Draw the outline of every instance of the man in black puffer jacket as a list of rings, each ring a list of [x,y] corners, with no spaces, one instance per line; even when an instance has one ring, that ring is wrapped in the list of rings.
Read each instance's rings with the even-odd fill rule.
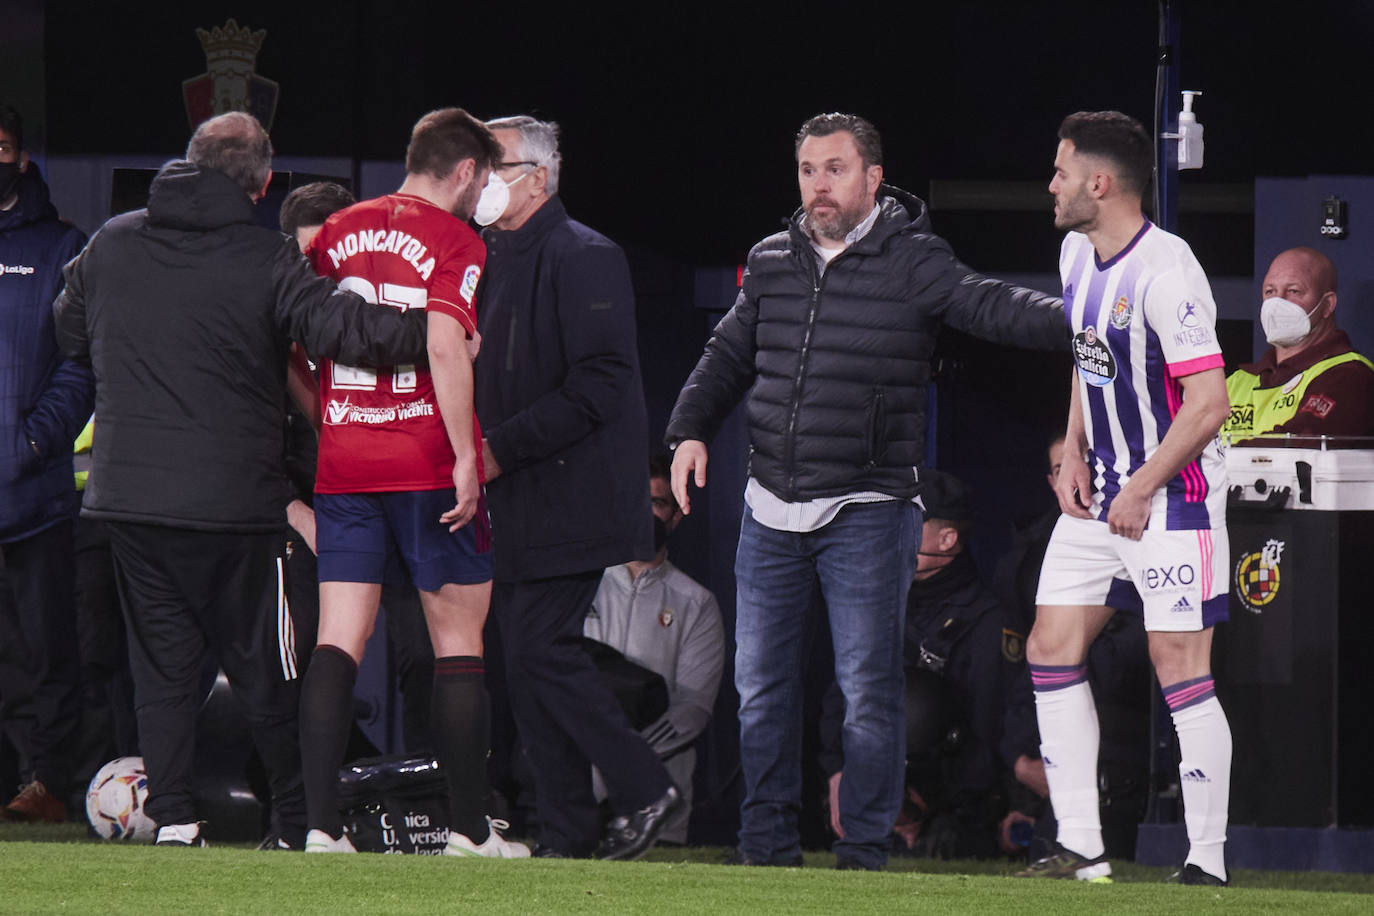
[[[827,114],[804,123],[796,142],[802,205],[786,231],[765,239],[751,251],[739,298],[718,327],[678,399],[665,438],[675,451],[672,488],[685,513],[690,511],[688,480],[704,487],[708,443],[735,404],[745,396],[751,443],[750,477],[737,561],[736,684],[741,697],[741,756],[746,783],[737,860],[753,864],[789,864],[800,857],[797,817],[800,801],[800,657],[804,617],[814,588],[824,591],[835,649],[837,680],[847,700],[843,742],[847,766],[841,789],[844,837],[835,847],[840,867],[877,869],[885,865],[887,838],[900,804],[903,754],[902,614],[920,540],[916,466],[924,457],[925,398],[936,334],[942,322],[995,342],[1058,349],[1067,343],[1060,300],[979,276],[956,259],[947,244],[933,233],[922,201],[882,183],[881,141],[871,123],[853,115]]]
[[[159,826],[159,845],[199,845],[201,838],[191,800],[192,743],[203,657],[213,649],[244,708],[272,782],[274,828],[288,844],[304,843],[304,812],[296,716],[299,694],[291,622],[282,595],[282,538],[291,491],[284,468],[283,430],[288,345],[294,338],[314,357],[367,367],[414,362],[425,358],[424,312],[376,308],[315,274],[291,238],[254,224],[254,206],[270,182],[271,140],[253,117],[235,111],[200,125],[183,160],[167,163],[153,182],[147,208],[110,219],[65,271],[67,287],[54,305],[59,343],[70,358],[93,366],[99,438],[82,515],[107,521],[129,636],[140,739],[149,778],[148,814]]]

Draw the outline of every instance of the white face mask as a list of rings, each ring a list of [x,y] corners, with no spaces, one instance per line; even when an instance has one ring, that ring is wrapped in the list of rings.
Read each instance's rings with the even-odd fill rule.
[[[1277,347],[1291,347],[1297,344],[1311,332],[1310,313],[1297,303],[1278,297],[1271,297],[1262,302],[1260,318],[1268,343]]]
[[[510,198],[509,188],[523,180],[530,172],[525,172],[509,184],[494,171],[492,171],[478,201],[473,218],[478,225],[485,227],[494,223],[503,216],[509,204]]]

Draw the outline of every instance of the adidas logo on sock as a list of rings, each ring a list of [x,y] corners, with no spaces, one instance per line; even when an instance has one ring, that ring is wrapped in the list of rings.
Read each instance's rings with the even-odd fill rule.
[[[1201,769],[1196,768],[1182,774],[1181,780],[1200,783],[1208,783],[1211,781]]]
[[[1185,597],[1182,597],[1177,603],[1170,608],[1170,613],[1190,613],[1194,610]]]

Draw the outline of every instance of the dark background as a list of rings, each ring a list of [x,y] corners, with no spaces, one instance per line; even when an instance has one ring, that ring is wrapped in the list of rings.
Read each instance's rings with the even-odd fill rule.
[[[236,18],[240,25],[268,31],[255,70],[282,87],[272,135],[280,156],[338,155],[381,160],[399,159],[416,116],[436,107],[458,103],[482,117],[528,112],[563,124],[569,210],[624,243],[656,249],[692,264],[734,263],[797,204],[790,141],[802,119],[835,108],[863,113],[885,133],[888,180],[924,196],[930,179],[1048,180],[1058,121],[1073,109],[1118,108],[1149,122],[1152,112],[1158,25],[1158,3],[1142,0],[1102,4],[1000,2],[855,6],[640,4],[619,15],[596,3],[549,9],[531,5],[362,0],[329,3],[209,2],[110,4],[28,0],[14,5],[42,12],[49,153],[179,152],[188,135],[180,82],[205,72],[204,55],[193,31]],[[1196,0],[1181,3],[1180,86],[1205,91],[1197,106],[1207,132],[1207,168],[1184,176],[1184,201],[1193,182],[1248,182],[1256,175],[1363,172],[1370,157],[1370,48],[1374,33],[1374,3],[1319,0],[1285,6]],[[1051,270],[1058,241],[1047,216],[1001,227],[959,226],[951,239],[965,258],[988,269]],[[1235,231],[1192,239],[1207,269],[1219,273],[1210,245],[1246,273],[1250,265],[1227,243]]]

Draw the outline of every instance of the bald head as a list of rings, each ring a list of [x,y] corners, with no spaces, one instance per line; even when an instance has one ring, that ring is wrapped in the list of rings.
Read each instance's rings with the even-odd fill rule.
[[[243,112],[230,112],[203,122],[195,131],[187,148],[186,159],[193,163],[223,172],[236,182],[250,197],[257,198],[263,190],[270,176],[273,151],[268,134],[254,116]]]
[[[1320,252],[1308,247],[1298,247],[1281,252],[1272,262],[1263,280],[1261,292],[1261,300],[1282,299],[1300,306],[1307,313],[1310,330],[1296,341],[1281,342],[1284,338],[1273,335],[1266,323],[1266,334],[1279,350],[1279,359],[1286,359],[1299,352],[1319,344],[1336,330],[1334,315],[1337,301],[1336,288],[1337,273],[1333,262]],[[1267,306],[1262,306],[1261,317],[1263,322]]]
[[[1281,252],[1271,263],[1264,282],[1266,299],[1271,294],[1268,290],[1271,278],[1301,278],[1307,287],[1316,291],[1317,298],[1328,292],[1334,293],[1337,288],[1337,272],[1334,264],[1329,257],[1310,247],[1300,246]],[[1285,296],[1283,290],[1279,289],[1271,295]]]

